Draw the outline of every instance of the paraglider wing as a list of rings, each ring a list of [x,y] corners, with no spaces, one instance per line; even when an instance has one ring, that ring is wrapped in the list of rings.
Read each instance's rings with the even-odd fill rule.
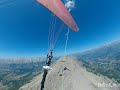
[[[79,29],[74,20],[64,5],[60,0],[36,0],[47,8],[59,18],[71,29],[72,29],[72,30],[77,32]]]

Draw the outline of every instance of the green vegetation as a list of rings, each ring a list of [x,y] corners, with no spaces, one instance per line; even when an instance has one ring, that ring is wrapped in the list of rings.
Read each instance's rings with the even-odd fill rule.
[[[22,86],[27,83],[30,82],[31,79],[36,76],[42,72],[42,66],[46,63],[43,61],[41,62],[37,62],[21,63],[16,63],[10,64],[0,65],[0,83],[2,83],[5,87],[6,85],[8,89],[6,90],[17,90]]]
[[[100,74],[104,76],[106,76],[111,79],[115,79],[119,84],[120,82],[120,61],[119,64],[109,64],[111,63],[103,64],[105,63],[101,64],[103,63],[99,63],[96,61],[92,61],[92,65],[90,61],[83,61],[83,66],[86,67],[87,71],[93,72],[95,74]]]
[[[115,41],[117,42],[114,42],[106,46],[105,46],[91,50],[87,51],[83,53],[77,54],[77,56],[80,61],[82,60],[83,64],[84,68],[85,66],[87,70],[96,74],[100,74],[104,76],[106,76],[111,79],[115,79],[119,84],[120,82],[120,41]]]

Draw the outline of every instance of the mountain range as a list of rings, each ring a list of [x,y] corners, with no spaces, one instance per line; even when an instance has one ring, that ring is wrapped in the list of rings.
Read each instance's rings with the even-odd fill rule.
[[[82,53],[78,53],[74,56],[77,56],[78,60],[83,62],[83,64],[87,69],[87,70],[92,72],[96,74],[100,74],[108,77],[111,79],[113,79],[120,83],[120,41],[116,41],[114,42],[113,42],[107,45],[102,46],[98,48],[89,50]]]

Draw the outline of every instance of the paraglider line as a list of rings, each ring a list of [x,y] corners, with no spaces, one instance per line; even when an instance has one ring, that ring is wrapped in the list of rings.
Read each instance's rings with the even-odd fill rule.
[[[60,35],[64,27],[64,23],[62,23],[62,24],[55,37],[54,43],[52,49],[54,48],[58,39],[58,38]]]
[[[66,41],[65,52],[64,57],[66,54],[67,48],[68,46],[69,34],[70,31],[68,27],[68,30],[66,34]]]
[[[50,35],[50,51],[52,48],[52,43],[53,33],[55,20],[55,16],[53,14],[53,19],[50,32],[51,32]]]
[[[56,26],[55,28],[56,24],[56,16],[55,19],[53,27],[53,33],[52,37],[53,35],[52,40],[52,44],[51,49],[52,49],[54,41],[55,36],[55,32]]]
[[[51,14],[51,18],[49,28],[48,41],[48,53],[50,49],[50,40],[51,34],[51,30],[53,19],[53,14]]]

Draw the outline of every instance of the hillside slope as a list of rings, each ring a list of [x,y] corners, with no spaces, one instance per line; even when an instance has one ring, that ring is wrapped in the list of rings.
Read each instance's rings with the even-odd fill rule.
[[[83,62],[85,67],[86,67],[88,71],[90,71],[94,73],[100,74],[104,76],[106,76],[111,79],[113,78],[114,79],[119,83],[120,83],[120,40],[118,41],[116,41],[109,44],[105,46],[102,46],[98,48],[89,50],[85,52],[76,54],[76,55],[78,59],[78,60]]]
[[[52,70],[50,70],[48,74],[46,79],[45,86],[44,90],[120,90],[120,88],[117,87],[117,85],[113,87],[110,87],[112,88],[105,86],[107,87],[101,87],[98,85],[104,83],[106,84],[113,83],[113,81],[109,79],[102,77],[96,75],[86,71],[82,66],[82,65],[79,64],[79,62],[76,62],[78,61],[69,57],[64,57],[62,58],[52,65]],[[42,78],[42,74],[36,77],[29,83],[21,87],[19,90],[40,90],[40,83]]]

